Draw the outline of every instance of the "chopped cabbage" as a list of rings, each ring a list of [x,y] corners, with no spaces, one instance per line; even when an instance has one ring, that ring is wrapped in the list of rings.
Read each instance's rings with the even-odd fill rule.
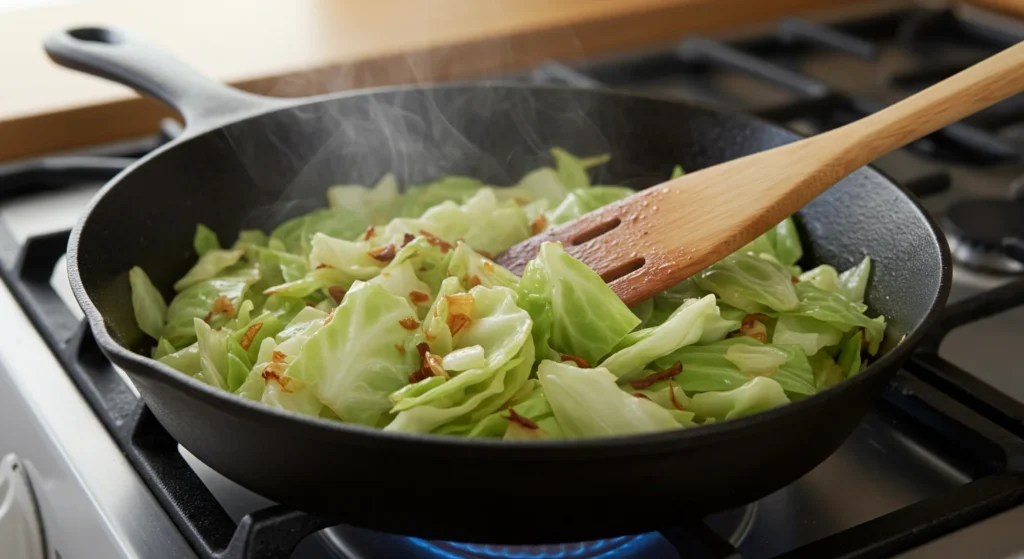
[[[872,264],[868,257],[841,273],[827,263],[801,271],[803,252],[796,223],[789,218],[703,272],[628,309],[598,275],[555,243],[543,243],[521,279],[495,262],[496,255],[533,234],[555,227],[631,195],[629,187],[595,184],[590,170],[608,161],[608,156],[579,157],[554,147],[550,165],[531,171],[510,187],[494,188],[473,177],[450,176],[403,188],[395,174],[385,174],[373,185],[336,185],[327,189],[328,208],[289,218],[271,231],[244,230],[233,244],[223,244],[213,230],[199,223],[192,240],[197,259],[176,283],[153,282],[139,266],[127,271],[134,315],[141,331],[155,341],[149,355],[167,366],[238,397],[297,414],[402,432],[518,441],[623,435],[700,426],[753,414],[826,389],[862,371],[879,348],[885,332],[885,317],[870,318],[864,300]]]
[[[701,288],[716,295],[727,304],[750,313],[766,312],[766,310],[787,311],[796,309],[800,304],[790,271],[776,262],[747,253],[731,255],[707,268],[695,276],[695,282]]]
[[[164,330],[167,311],[167,304],[162,295],[152,283],[147,274],[140,268],[136,266],[129,271],[129,279],[131,288],[133,309],[137,323],[142,331],[155,339],[160,340]]]
[[[344,421],[374,426],[381,423],[391,406],[388,395],[406,385],[416,357],[413,352],[398,350],[410,335],[410,330],[403,325],[402,321],[415,315],[415,311],[406,299],[390,294],[382,286],[367,284],[348,293],[329,321],[306,340],[294,362],[287,367],[287,375],[307,383],[322,402]]]
[[[698,416],[720,420],[732,419],[749,415],[785,404],[789,402],[780,383],[766,377],[757,377],[739,387],[729,391],[719,392],[708,392],[695,395],[690,402],[693,412]]]
[[[679,424],[670,412],[651,401],[633,396],[619,389],[614,375],[604,368],[586,369],[545,360],[538,366],[538,378],[560,427],[565,435],[571,437],[593,437],[632,434],[678,428]]]
[[[543,243],[535,259],[528,264],[519,285],[520,298],[528,300],[527,309],[535,321],[550,321],[550,338],[543,343],[558,352],[579,357],[591,364],[595,364],[641,322],[595,272],[565,252],[559,243]],[[537,316],[549,313],[550,318]]]
[[[682,306],[660,326],[652,328],[648,334],[634,344],[615,352],[601,363],[601,367],[606,369],[621,380],[629,380],[643,372],[645,365],[665,356],[682,347],[698,342],[701,337],[705,320],[710,316],[718,316],[718,310],[714,295],[708,295],[700,299],[690,301]]]

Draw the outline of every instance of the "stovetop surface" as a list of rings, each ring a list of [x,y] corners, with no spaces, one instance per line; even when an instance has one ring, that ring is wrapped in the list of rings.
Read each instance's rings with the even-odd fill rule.
[[[951,301],[967,301],[1000,286],[1017,286],[1004,297],[1006,310],[956,328],[943,338],[937,354],[954,364],[950,368],[929,357],[901,372],[890,391],[835,454],[804,478],[751,506],[707,519],[704,524],[722,540],[737,546],[704,555],[761,558],[785,556],[828,557],[851,548],[850,556],[871,556],[871,551],[849,540],[884,536],[886,525],[915,525],[912,518],[951,518],[964,512],[975,494],[1007,499],[993,516],[960,521],[966,528],[906,552],[909,557],[941,557],[960,549],[974,557],[1023,556],[1024,495],[991,489],[1007,481],[1004,471],[1024,464],[1001,464],[994,440],[1017,444],[1024,435],[1024,416],[1000,415],[990,401],[989,385],[1018,403],[1024,403],[1024,384],[1017,346],[1024,328],[1024,303],[1022,275],[984,272],[957,265]],[[551,62],[522,79],[626,88],[762,115],[807,133],[819,132],[902,97],[950,71],[998,50],[1000,39],[956,21],[950,14],[917,11],[845,24],[839,41],[798,19],[780,24],[780,35],[726,43],[690,37],[672,50],[571,66]],[[1010,199],[1011,183],[1024,172],[1017,150],[1024,144],[1024,112],[1011,102],[973,118],[952,133],[936,135],[878,161],[877,166],[924,197],[926,207],[938,217],[963,199],[982,197]],[[345,557],[514,557],[525,558],[566,557],[679,557],[678,544],[688,536],[668,531],[586,544],[516,548],[431,542],[342,526],[321,531],[305,539],[292,558]],[[99,185],[82,183],[71,188],[0,201],[0,263],[6,269],[17,269],[26,242],[69,229]],[[178,449],[234,521],[273,504],[233,483]],[[68,287],[62,259],[53,266],[52,284],[72,312],[81,316]],[[8,375],[31,373],[6,366]]]

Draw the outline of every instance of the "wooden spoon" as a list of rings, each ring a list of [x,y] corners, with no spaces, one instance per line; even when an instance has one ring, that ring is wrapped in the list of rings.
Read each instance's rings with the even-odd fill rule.
[[[1020,43],[885,109],[847,125],[822,134],[685,175],[650,188],[515,245],[497,257],[500,264],[520,275],[545,241],[560,241],[567,251],[599,273],[626,304],[633,305],[675,285],[745,245],[811,201],[842,178],[879,157],[1024,90],[1024,43]]]

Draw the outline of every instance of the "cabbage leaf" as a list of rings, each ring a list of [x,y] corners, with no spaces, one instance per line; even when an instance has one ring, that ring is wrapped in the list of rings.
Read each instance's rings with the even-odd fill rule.
[[[535,322],[545,324],[550,323],[550,339],[536,340],[539,350],[548,346],[562,353],[577,356],[592,364],[597,362],[641,322],[594,271],[568,254],[559,243],[543,243],[537,257],[528,264],[519,285],[519,298]],[[537,353],[543,358],[546,353]],[[543,316],[550,313],[550,318]]]
[[[632,396],[619,388],[614,375],[604,368],[584,369],[544,359],[538,367],[538,377],[556,419],[564,434],[569,437],[600,437],[643,433],[678,428],[679,424],[669,411],[650,401]]]
[[[399,352],[395,346],[403,346],[411,333],[401,324],[402,320],[415,315],[415,311],[406,299],[391,294],[379,285],[365,284],[349,292],[333,314],[333,318],[305,341],[298,356],[287,369],[287,374],[304,382],[316,393],[320,401],[344,421],[374,426],[380,424],[391,406],[388,395],[407,384],[410,373],[417,368],[415,352]]]
[[[707,268],[695,276],[695,282],[701,288],[716,295],[727,304],[750,313],[766,312],[766,310],[787,311],[795,310],[800,304],[790,271],[782,265],[748,253],[731,255]]]
[[[140,267],[136,266],[129,271],[129,278],[134,316],[139,327],[142,331],[151,337],[159,340],[163,334],[168,306],[160,291],[155,287],[146,273]]]

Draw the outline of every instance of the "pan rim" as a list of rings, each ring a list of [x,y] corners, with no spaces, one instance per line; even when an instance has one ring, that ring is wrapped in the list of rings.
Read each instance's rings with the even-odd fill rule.
[[[94,196],[72,230],[69,238],[67,264],[72,290],[88,321],[94,337],[101,348],[115,364],[122,365],[130,376],[166,384],[188,396],[217,406],[226,413],[282,422],[275,428],[285,428],[289,421],[304,428],[304,436],[355,445],[374,446],[388,445],[411,451],[422,449],[451,452],[487,453],[488,458],[547,459],[599,457],[603,459],[677,452],[680,446],[697,447],[742,435],[750,429],[819,407],[823,407],[857,386],[898,367],[913,351],[941,315],[951,287],[952,268],[948,246],[934,218],[924,209],[919,200],[891,177],[870,164],[858,170],[876,174],[908,200],[928,228],[939,254],[939,286],[931,306],[917,327],[908,332],[895,346],[861,373],[830,388],[794,402],[746,417],[695,428],[671,430],[635,435],[540,441],[510,441],[440,435],[391,432],[378,428],[307,416],[253,402],[198,381],[164,364],[122,346],[114,340],[102,315],[89,296],[81,279],[77,252],[83,230],[94,210],[112,189],[138,168],[179,145],[243,121],[277,112],[353,97],[392,92],[430,92],[451,89],[494,89],[548,90],[654,101],[686,106],[714,115],[740,118],[767,128],[785,132],[797,140],[802,134],[754,116],[661,96],[603,87],[583,89],[571,86],[520,84],[496,80],[375,87],[298,99],[292,104],[278,104],[192,132],[149,153],[107,182]]]

